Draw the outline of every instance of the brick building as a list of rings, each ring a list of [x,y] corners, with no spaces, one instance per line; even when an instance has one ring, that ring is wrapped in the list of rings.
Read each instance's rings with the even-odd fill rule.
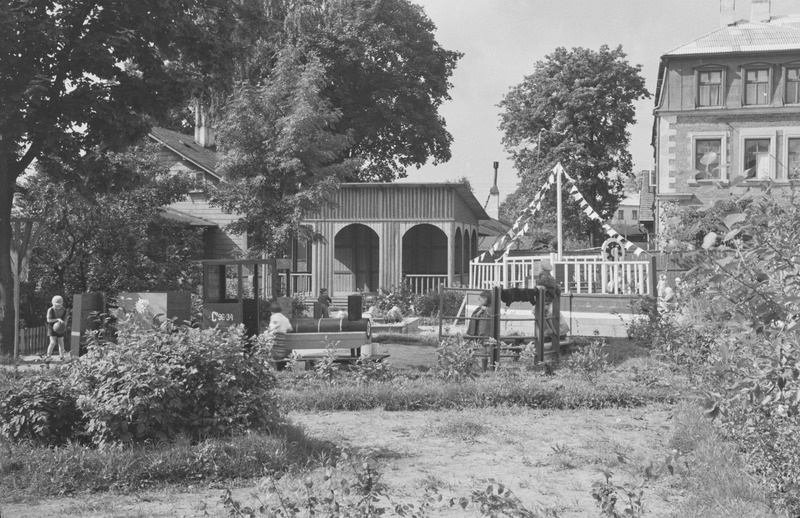
[[[721,0],[722,27],[670,51],[661,57],[656,93],[652,144],[655,152],[655,233],[663,227],[665,204],[708,206],[718,200],[738,197],[748,192],[757,195],[774,182],[773,196],[800,180],[800,15],[771,17],[770,0],[751,0],[751,17],[747,20],[734,21],[733,0]]]

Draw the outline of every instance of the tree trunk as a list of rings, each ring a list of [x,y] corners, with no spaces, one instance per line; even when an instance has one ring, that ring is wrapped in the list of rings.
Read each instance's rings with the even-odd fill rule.
[[[12,165],[7,154],[0,152],[0,356],[13,356],[15,324],[16,317],[14,309],[13,276],[10,253],[12,236],[11,216],[13,196],[15,188],[16,176],[12,170]]]

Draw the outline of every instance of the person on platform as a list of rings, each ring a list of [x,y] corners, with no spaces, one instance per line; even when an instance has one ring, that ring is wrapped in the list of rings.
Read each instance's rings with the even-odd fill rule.
[[[536,285],[541,286],[545,288],[544,297],[544,310],[546,319],[553,317],[553,302],[555,298],[558,287],[557,281],[552,274],[552,264],[548,261],[542,261],[540,272],[536,280]],[[545,334],[557,334],[558,332],[550,320],[546,320]]]

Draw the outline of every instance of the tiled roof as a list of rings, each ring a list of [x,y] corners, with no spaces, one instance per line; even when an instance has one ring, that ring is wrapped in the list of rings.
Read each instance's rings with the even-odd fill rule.
[[[740,21],[713,31],[666,53],[664,57],[673,56],[711,54],[721,54],[751,52],[780,51],[800,50],[800,16],[790,16],[773,18],[767,23],[753,23],[746,21]]]
[[[205,148],[194,142],[193,136],[184,134],[158,127],[153,127],[150,132],[150,137],[179,155],[185,159],[218,178],[216,171],[217,156],[216,152]]]
[[[184,212],[178,210],[171,207],[166,207],[161,209],[161,213],[160,216],[164,219],[197,227],[219,227],[218,223]]]

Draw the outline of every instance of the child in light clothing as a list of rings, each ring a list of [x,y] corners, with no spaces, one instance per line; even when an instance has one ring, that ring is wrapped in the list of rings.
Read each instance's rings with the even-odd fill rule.
[[[64,337],[66,330],[67,311],[64,305],[63,297],[57,295],[52,298],[52,307],[48,308],[46,319],[48,327],[48,334],[50,340],[46,355],[46,359],[50,359],[55,346],[58,345],[59,349],[59,358],[64,361],[65,355]]]
[[[293,327],[290,321],[282,312],[282,308],[279,303],[273,302],[269,307],[271,314],[269,326],[269,332],[273,334],[280,333],[287,333],[292,331]]]

